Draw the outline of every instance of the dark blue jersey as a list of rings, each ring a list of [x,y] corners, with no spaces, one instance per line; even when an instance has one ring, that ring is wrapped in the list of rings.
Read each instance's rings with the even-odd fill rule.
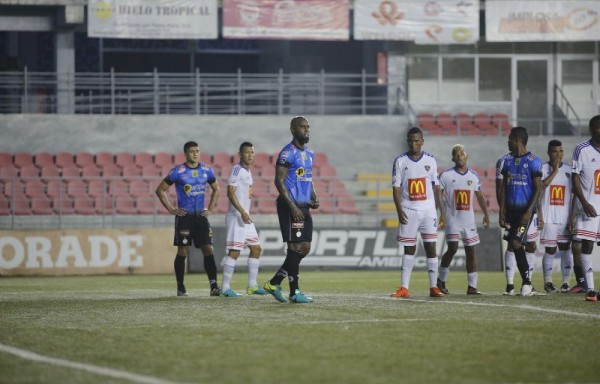
[[[536,156],[529,151],[527,154],[517,157],[511,154],[504,157],[504,161],[501,172],[506,181],[505,199],[506,209],[514,211],[526,209],[534,195],[534,190],[533,179],[541,176],[542,161]]]
[[[178,207],[184,209],[189,214],[198,214],[205,210],[205,198],[207,186],[216,180],[214,172],[212,168],[206,164],[200,163],[197,168],[190,168],[184,163],[173,168],[165,178],[165,182],[170,185],[175,184],[178,202]]]
[[[288,168],[288,174],[285,180],[285,185],[291,197],[298,206],[306,206],[311,202],[312,184],[312,170],[314,157],[314,153],[305,145],[303,150],[296,147],[293,143],[289,143],[280,151],[277,161],[277,165]]]

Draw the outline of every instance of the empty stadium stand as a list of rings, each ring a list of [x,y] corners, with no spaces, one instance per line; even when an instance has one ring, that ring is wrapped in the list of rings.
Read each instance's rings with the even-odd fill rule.
[[[430,135],[445,135],[450,136],[454,135],[467,136],[508,136],[511,128],[508,115],[500,113],[496,114],[478,113],[473,115],[459,112],[454,115],[444,112],[439,113],[435,115],[431,113],[424,112],[417,115],[417,125],[427,132]]]
[[[72,153],[63,151],[55,154],[44,152],[37,154],[21,152],[14,154],[0,152],[0,213],[8,215],[99,215],[168,214],[155,195],[154,190],[161,180],[175,166],[186,161],[182,153],[173,154],[161,152],[153,155],[145,152],[132,153],[126,152],[112,153],[104,151],[94,154],[87,152]],[[337,171],[328,161],[326,154],[318,154],[319,167],[315,167],[315,187],[321,202],[319,213],[334,213],[355,214],[359,213],[356,203],[343,182],[337,178]],[[257,152],[253,173],[254,177],[252,209],[257,214],[276,214],[275,201],[278,193],[273,184],[275,173],[274,165],[275,155]],[[228,208],[225,189],[231,168],[237,159],[235,155],[223,152],[213,154],[201,153],[201,161],[213,166],[221,187],[221,195],[216,208],[217,213],[226,213]],[[171,188],[168,192],[171,202],[176,203],[175,188]]]

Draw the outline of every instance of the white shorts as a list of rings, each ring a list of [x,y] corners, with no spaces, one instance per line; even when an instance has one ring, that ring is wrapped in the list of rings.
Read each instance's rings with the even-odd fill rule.
[[[480,243],[480,237],[479,239],[477,228],[454,226],[455,225],[450,225],[446,227],[446,238],[447,242],[457,242],[460,240],[462,240],[464,246],[472,246],[476,245]]]
[[[243,222],[240,215],[226,215],[226,228],[227,232],[226,239],[226,250],[243,250],[245,246],[256,246],[260,244],[257,232],[254,223],[247,224]]]
[[[554,248],[558,246],[558,243],[569,243],[571,239],[571,235],[567,229],[567,224],[559,223],[545,223],[544,227],[541,232],[541,238],[540,243],[546,247]]]
[[[408,219],[408,223],[399,225],[397,240],[400,246],[414,246],[417,241],[417,233],[421,233],[421,235],[423,242],[437,242],[437,215],[435,209],[420,211],[409,209],[403,209]]]
[[[573,239],[581,240],[600,241],[600,215],[593,218],[588,217],[584,214],[577,214],[575,221],[575,228],[574,232]]]

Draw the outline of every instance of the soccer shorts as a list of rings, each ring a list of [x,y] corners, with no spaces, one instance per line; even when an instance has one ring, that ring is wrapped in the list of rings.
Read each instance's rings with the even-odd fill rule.
[[[577,214],[575,221],[575,228],[574,232],[573,239],[578,240],[588,240],[596,242],[600,240],[600,216],[593,217],[589,217],[584,214]]]
[[[240,214],[232,215],[227,214],[226,217],[226,250],[236,250],[241,251],[246,246],[256,246],[260,244],[257,232],[254,223],[247,224],[243,222]]]
[[[293,222],[288,204],[282,199],[278,198],[276,201],[277,210],[281,232],[284,242],[312,242],[313,223],[311,214],[308,207],[299,207],[304,216],[304,221],[300,222]]]
[[[515,239],[519,241],[523,244],[536,241],[539,235],[537,215],[536,213],[532,214],[527,225],[523,227],[519,224],[524,211],[508,211],[506,215],[506,223],[510,225],[510,229],[506,230],[503,238],[508,241]]]
[[[417,239],[417,233],[420,233],[422,238],[423,242],[437,242],[437,216],[435,208],[424,210],[414,210],[405,208],[404,211],[407,216],[408,220],[407,224],[400,224],[399,226],[397,240],[400,246],[412,246],[416,245]]]
[[[198,248],[203,245],[213,245],[212,230],[206,217],[199,215],[187,215],[183,216],[175,216],[175,229],[174,246],[189,246],[193,244],[196,248]]]
[[[477,228],[456,226],[452,225],[447,225],[445,232],[446,232],[446,238],[447,242],[457,242],[460,240],[462,240],[464,246],[472,246],[476,245],[480,243],[480,237],[479,239]]]
[[[541,238],[540,242],[543,246],[553,248],[558,246],[558,243],[569,243],[571,239],[571,235],[567,229],[567,224],[561,223],[545,223],[544,227],[541,232]]]

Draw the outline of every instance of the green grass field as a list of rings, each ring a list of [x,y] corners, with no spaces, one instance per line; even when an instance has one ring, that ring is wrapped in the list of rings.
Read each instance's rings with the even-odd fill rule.
[[[600,383],[599,345],[600,303],[585,302],[583,295],[558,294],[525,298],[502,296],[504,277],[502,273],[480,273],[479,288],[487,295],[478,297],[466,296],[466,276],[464,271],[452,271],[448,284],[452,295],[439,299],[429,299],[425,272],[414,272],[411,283],[412,299],[392,299],[388,297],[399,282],[399,272],[345,271],[341,272],[307,271],[302,274],[302,288],[316,299],[314,303],[305,305],[277,303],[271,296],[230,299],[209,297],[205,275],[187,275],[186,283],[190,297],[176,298],[174,279],[171,275],[147,276],[48,277],[0,278],[0,382],[5,383],[262,383]],[[243,292],[246,274],[241,272],[234,274],[233,288]],[[266,280],[272,273],[263,272],[259,280]],[[541,280],[533,283],[541,289]]]

